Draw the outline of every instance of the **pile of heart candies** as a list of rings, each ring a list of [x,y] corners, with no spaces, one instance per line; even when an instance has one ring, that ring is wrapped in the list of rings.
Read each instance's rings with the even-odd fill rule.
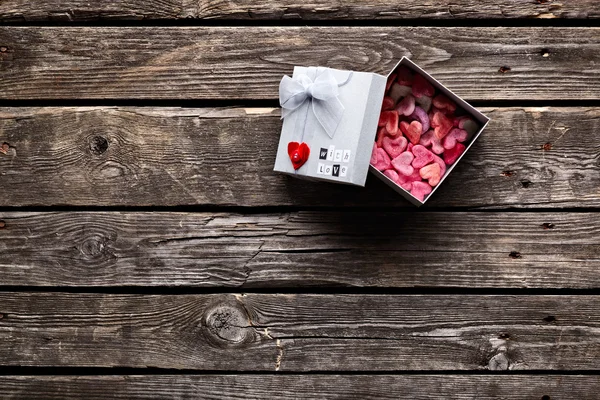
[[[448,166],[453,165],[466,149],[465,143],[479,130],[478,124],[452,101],[442,94],[437,93],[433,85],[422,76],[402,66],[389,76],[378,125],[379,127],[370,163],[399,186],[408,191],[416,198],[422,201],[442,179]]]

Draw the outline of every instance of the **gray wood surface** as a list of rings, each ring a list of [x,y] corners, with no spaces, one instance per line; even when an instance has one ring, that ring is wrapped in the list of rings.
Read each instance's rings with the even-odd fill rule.
[[[236,108],[90,107],[32,108],[0,108],[0,141],[7,144],[6,154],[0,153],[0,206],[177,206],[181,205],[330,207],[375,206],[414,207],[372,175],[368,177],[366,188],[303,181],[272,172],[281,126],[279,111],[274,109]],[[600,144],[600,108],[544,108],[482,108],[493,119],[487,129],[425,207],[523,208],[600,207]]]
[[[598,296],[574,295],[549,296],[425,295],[222,294],[192,295],[129,295],[107,294],[23,293],[2,292],[0,296],[0,357],[4,365],[38,366],[141,367],[207,370],[265,371],[342,371],[447,370],[597,370],[600,366],[600,300]]]
[[[247,215],[216,213],[190,213],[60,212],[56,213],[0,213],[0,273],[3,285],[95,287],[100,286],[133,286],[286,288],[329,286],[366,287],[561,288],[600,288],[600,216],[596,213],[386,213],[371,212],[349,213],[305,212]]]
[[[279,80],[285,74],[291,74],[294,65],[317,65],[387,74],[403,56],[408,56],[459,95],[469,100],[569,100],[600,99],[600,28],[540,27],[245,27],[26,27],[0,27],[0,44],[4,49],[0,54],[0,99],[235,99],[276,99]]]
[[[162,375],[144,376],[16,376],[0,377],[0,394],[4,399],[25,400],[71,400],[76,399],[97,400],[116,399],[135,400],[159,398],[165,400],[214,399],[232,398],[239,399],[264,399],[268,398],[287,399],[391,399],[416,400],[434,399],[445,400],[463,399],[496,400],[550,399],[555,400],[596,400],[600,385],[597,376],[566,375],[541,376],[537,375],[501,376],[479,375],[363,375],[354,376],[342,375],[201,375]]]
[[[147,19],[187,19],[194,18],[207,19],[276,20],[302,19],[307,20],[334,19],[453,19],[476,19],[485,18],[504,19],[527,18],[549,19],[562,18],[599,18],[600,12],[597,1],[591,0],[568,0],[560,2],[544,0],[529,1],[499,0],[456,0],[452,1],[394,0],[383,2],[377,2],[366,0],[355,0],[349,1],[313,0],[306,2],[295,0],[268,1],[264,0],[241,0],[226,2],[211,0],[190,1],[186,0],[146,0],[102,1],[91,2],[84,0],[39,0],[35,1],[5,0],[0,5],[0,20],[21,22],[32,21],[78,21],[118,19],[138,20]]]

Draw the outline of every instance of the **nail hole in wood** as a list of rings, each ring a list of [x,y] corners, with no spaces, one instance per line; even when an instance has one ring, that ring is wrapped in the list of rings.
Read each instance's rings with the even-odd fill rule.
[[[552,229],[554,229],[555,225],[552,223],[543,223],[542,225],[543,229],[547,230]]]
[[[500,175],[506,177],[510,177],[516,174],[512,171],[508,170],[506,171],[502,171]]]
[[[500,339],[506,340],[510,339],[510,334],[506,332],[502,332],[504,333],[500,333],[498,337]]]
[[[0,221],[0,229],[4,229],[6,226],[6,225],[5,221],[1,220]]]
[[[0,53],[4,53],[8,52],[8,47],[4,46],[0,46]]]
[[[90,149],[92,153],[99,155],[105,153],[108,148],[109,144],[107,139],[101,136],[94,136],[90,141]]]
[[[551,150],[552,148],[552,143],[548,142],[544,144],[541,147],[542,150],[547,151]]]
[[[522,257],[521,253],[516,251],[512,251],[511,253],[510,251],[509,257],[514,258],[512,259],[517,259],[522,258]]]
[[[532,184],[532,182],[526,179],[522,180],[521,179],[521,184],[523,188],[529,188]]]
[[[550,323],[556,321],[556,317],[552,315],[550,315],[542,319],[546,322]]]
[[[499,72],[502,73],[506,73],[512,70],[511,69],[511,68],[507,66],[503,66],[499,68]]]
[[[551,399],[550,396],[546,395],[543,395],[541,399],[542,400],[549,400]]]
[[[550,53],[548,49],[547,48],[543,48],[540,53],[542,57],[549,57]]]

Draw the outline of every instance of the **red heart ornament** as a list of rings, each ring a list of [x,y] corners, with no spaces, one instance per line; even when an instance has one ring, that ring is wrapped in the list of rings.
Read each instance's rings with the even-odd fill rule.
[[[309,159],[310,149],[306,143],[290,142],[288,145],[288,154],[295,170],[297,170]]]

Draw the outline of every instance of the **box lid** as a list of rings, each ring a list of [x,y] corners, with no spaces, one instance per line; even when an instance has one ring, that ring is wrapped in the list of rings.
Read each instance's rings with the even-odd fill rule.
[[[322,67],[296,67],[288,87],[280,87],[280,99],[284,120],[274,170],[301,178],[364,186],[368,174],[371,155],[386,84],[386,77],[372,73],[341,70]],[[316,84],[334,79],[337,89],[337,96],[331,96],[325,101],[312,96]],[[286,99],[291,103],[304,96],[306,92],[311,93],[300,105],[292,109],[286,109]],[[309,156],[303,161],[304,151],[297,146],[303,143],[309,148]],[[341,114],[336,118],[330,114],[341,110],[335,108],[342,104]],[[292,157],[301,158],[295,166]],[[335,125],[330,124],[331,120],[336,121]]]

